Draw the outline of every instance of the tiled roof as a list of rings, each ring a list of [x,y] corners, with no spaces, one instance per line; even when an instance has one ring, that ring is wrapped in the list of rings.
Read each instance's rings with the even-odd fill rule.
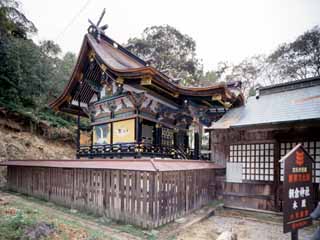
[[[237,108],[232,109],[228,112],[218,121],[212,124],[211,129],[224,129],[232,127],[242,127],[261,124],[273,124],[299,121],[306,120],[320,120],[320,78],[313,78],[313,79],[297,81],[290,83],[267,87],[263,89],[264,92],[258,98],[254,97],[249,97],[245,105]]]

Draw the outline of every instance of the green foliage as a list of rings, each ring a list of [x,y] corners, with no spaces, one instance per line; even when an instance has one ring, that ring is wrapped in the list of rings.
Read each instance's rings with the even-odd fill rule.
[[[237,64],[232,64],[225,62],[219,64],[216,72],[219,78],[219,81],[231,82],[232,81],[242,81],[243,92],[248,96],[255,94],[255,89],[260,85],[267,85],[280,83],[300,79],[311,77],[320,76],[320,28],[317,26],[297,37],[294,41],[282,44],[268,56],[263,55],[259,55],[247,58]]]
[[[17,1],[13,0],[1,0],[0,3],[0,35],[8,35],[13,36],[18,38],[22,38],[26,39],[28,34],[36,33],[37,31],[36,27],[35,26],[22,12],[19,7],[19,3]]]
[[[132,38],[128,40],[128,49],[145,60],[151,60],[151,65],[160,70],[166,73],[174,79],[182,79],[184,84],[196,84],[202,72],[202,67],[196,56],[196,43],[190,36],[183,34],[176,29],[168,25],[156,26],[149,27],[144,30],[141,38]]]
[[[217,83],[218,79],[219,81],[219,76],[217,72],[215,71],[207,71],[204,75],[200,76],[199,83],[200,85],[205,86],[209,86],[213,84]]]
[[[25,215],[22,211],[18,211],[15,215],[5,215],[0,218],[0,239],[12,240],[16,240],[21,238],[23,234],[23,231],[26,227],[31,226],[35,224],[35,219],[29,216]]]
[[[118,228],[120,231],[128,233],[141,238],[144,238],[145,234],[141,229],[129,224],[124,225],[123,223],[119,222]]]
[[[0,34],[0,106],[19,113],[36,123],[42,120],[48,121],[51,125],[63,127],[70,126],[68,121],[72,119],[63,114],[57,114],[48,109],[48,103],[58,96],[62,92],[64,87],[67,83],[76,60],[75,55],[71,53],[66,53],[61,60],[58,56],[61,51],[60,47],[52,41],[41,41],[39,45],[35,44],[32,40],[27,38],[27,34],[37,31],[32,22],[27,19],[19,9],[19,4],[12,0],[6,0],[0,2],[0,29],[2,34]],[[18,27],[20,32],[17,35]]]
[[[267,59],[269,64],[275,68],[277,73],[284,79],[299,79],[316,76],[320,76],[320,28],[317,26],[312,29],[299,36],[297,39],[290,43],[285,43],[279,46]]]

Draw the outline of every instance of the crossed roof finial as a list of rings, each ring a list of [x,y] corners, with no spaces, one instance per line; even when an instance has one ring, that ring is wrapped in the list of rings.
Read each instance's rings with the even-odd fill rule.
[[[89,28],[88,29],[88,33],[93,35],[99,43],[101,39],[101,34],[105,33],[104,32],[108,27],[108,25],[106,24],[100,27],[101,26],[99,26],[105,14],[105,9],[104,7],[102,14],[101,14],[99,19],[97,23],[98,24],[94,24],[89,18],[88,20],[90,24]]]

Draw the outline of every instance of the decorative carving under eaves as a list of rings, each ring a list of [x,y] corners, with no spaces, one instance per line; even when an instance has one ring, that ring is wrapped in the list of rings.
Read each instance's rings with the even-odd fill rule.
[[[92,103],[90,106],[89,104],[89,113],[90,121],[93,122],[95,121],[96,111],[95,107]]]
[[[82,111],[88,116],[90,116],[90,112],[89,108],[85,107],[81,107]]]
[[[123,89],[123,84],[118,84],[116,90],[114,94],[115,96],[123,94],[124,88]]]
[[[128,108],[128,105],[126,104],[124,99],[122,97],[120,101],[121,101],[121,108],[124,109]]]
[[[110,114],[111,112],[107,103],[108,102],[104,102],[99,104],[94,105],[94,114],[95,118],[99,117],[100,114]]]
[[[186,128],[190,125],[192,124],[193,118],[192,116],[186,115],[182,113],[178,113],[176,116],[176,125],[177,127]]]
[[[110,100],[112,101],[107,101],[106,104],[110,111],[110,112],[114,112],[117,108],[117,106],[114,100]]]
[[[167,119],[174,120],[175,118],[175,116],[178,112],[178,110],[173,109],[164,105],[160,103],[157,103],[155,109],[156,114],[157,112],[157,119],[161,121],[162,120]]]
[[[93,115],[92,119],[96,120],[95,119],[106,116],[110,116],[111,113],[118,114],[125,112],[133,112],[134,110],[134,106],[130,100],[129,101],[128,96],[119,96],[119,97],[114,99],[114,98],[109,100],[94,104],[94,106],[91,110],[91,115]]]
[[[133,104],[136,108],[140,109],[140,108],[145,100],[146,100],[146,97],[144,92],[137,93],[135,92],[130,92],[131,94],[130,93],[129,97]]]

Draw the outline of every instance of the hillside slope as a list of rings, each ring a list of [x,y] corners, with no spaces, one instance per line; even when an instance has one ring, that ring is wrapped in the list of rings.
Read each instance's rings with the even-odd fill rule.
[[[75,159],[75,148],[73,132],[72,130],[64,128],[54,128],[49,126],[46,122],[42,122],[36,126],[32,126],[32,124],[22,117],[17,115],[13,116],[8,114],[4,116],[0,114],[0,161],[11,160],[31,159],[35,160],[40,159]],[[0,187],[5,182],[6,170],[4,167],[0,167]]]
[[[29,132],[16,132],[8,129],[0,128],[0,161],[11,159],[75,159],[75,148],[71,144],[67,144],[58,140],[49,140],[43,137],[33,134]]]

